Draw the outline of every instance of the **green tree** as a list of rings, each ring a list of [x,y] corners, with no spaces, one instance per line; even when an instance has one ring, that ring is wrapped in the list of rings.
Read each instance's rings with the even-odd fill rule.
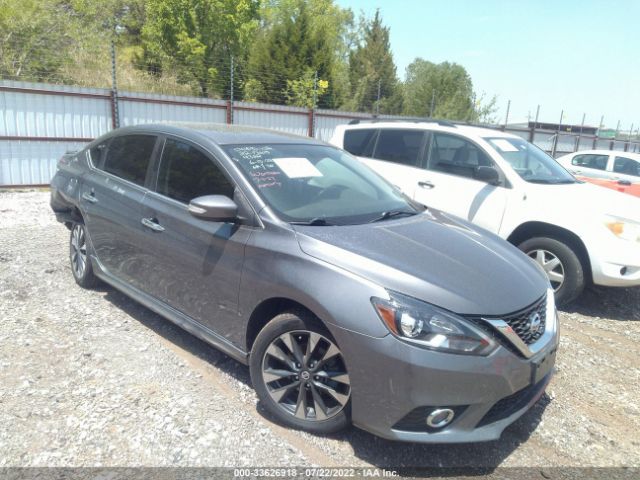
[[[74,40],[69,29],[69,22],[73,19],[66,10],[59,7],[59,2],[52,0],[0,0],[0,75],[5,77],[39,81],[57,81],[62,79],[61,68],[68,59],[67,52]]]
[[[146,21],[142,29],[144,60],[151,64],[161,65],[163,69],[174,69],[179,81],[190,84],[203,96],[219,95],[226,90],[231,55],[239,59],[248,45],[258,25],[258,14],[259,0],[148,0],[146,7]]]
[[[309,83],[309,79],[317,72],[318,78],[328,82],[328,86],[324,92],[318,92],[318,106],[335,107],[348,92],[345,87],[346,73],[345,57],[347,49],[345,39],[352,21],[352,12],[337,7],[332,0],[272,0],[265,3],[262,10],[262,25],[252,45],[247,68],[243,73],[252,89],[251,93],[258,92],[258,101],[293,104],[307,104],[308,95],[304,95],[306,99],[301,101],[300,95]]]
[[[477,97],[474,92],[471,78],[464,67],[455,63],[445,62],[438,64],[433,63],[417,57],[406,69],[406,79],[404,85],[404,113],[411,116],[428,117],[476,122],[481,121],[489,122],[495,112],[495,97],[484,103],[484,96]]]
[[[358,45],[351,53],[349,59],[349,69],[351,96],[345,107],[350,109],[373,112],[379,109],[380,113],[400,113],[402,100],[401,93],[398,87],[396,69],[390,47],[389,34],[389,28],[383,25],[379,10],[377,10],[372,20],[368,22],[364,21],[361,30],[361,38]],[[378,105],[378,91],[381,100]]]

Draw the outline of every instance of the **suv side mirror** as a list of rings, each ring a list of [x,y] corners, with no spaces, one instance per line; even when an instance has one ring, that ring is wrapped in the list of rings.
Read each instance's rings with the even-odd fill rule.
[[[219,195],[206,195],[194,199],[190,201],[188,208],[191,215],[204,220],[219,221],[234,221],[237,219],[238,207],[236,203],[227,196]]]
[[[499,173],[496,168],[489,166],[477,166],[474,173],[474,179],[485,182],[492,185],[496,185],[496,186],[501,184],[500,177]]]

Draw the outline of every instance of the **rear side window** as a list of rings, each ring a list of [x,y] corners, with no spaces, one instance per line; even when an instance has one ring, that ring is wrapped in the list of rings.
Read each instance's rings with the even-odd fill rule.
[[[102,169],[125,180],[135,183],[139,185],[144,185],[147,170],[153,151],[157,137],[149,135],[129,135],[114,138],[110,143]]]
[[[421,148],[425,134],[424,131],[418,130],[381,129],[375,149],[374,158],[412,166],[417,166]]]
[[[107,146],[107,142],[104,142],[95,146],[89,150],[89,158],[93,166],[97,168],[101,166],[101,161]]]
[[[632,159],[616,156],[614,162],[614,172],[622,174],[636,176],[640,176],[640,163]]]
[[[493,161],[478,147],[473,143],[463,138],[452,135],[438,133],[434,133],[428,160],[428,169],[442,172],[463,177],[474,178],[477,166],[494,166]]]
[[[374,129],[353,129],[344,131],[344,144],[343,148],[351,154],[364,157],[370,157],[372,156],[376,130]]]
[[[187,143],[172,139],[167,139],[163,150],[158,179],[157,192],[168,197],[187,204],[194,198],[205,195],[224,195],[233,199],[234,187],[210,158],[197,148]]]
[[[573,157],[572,162],[571,162],[573,166],[578,166],[586,168],[590,168],[600,170],[606,170],[608,159],[608,155],[592,154],[581,154]]]

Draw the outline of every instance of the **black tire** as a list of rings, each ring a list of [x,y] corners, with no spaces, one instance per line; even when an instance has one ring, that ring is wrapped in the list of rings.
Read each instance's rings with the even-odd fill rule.
[[[328,434],[336,432],[350,425],[350,396],[351,392],[350,383],[342,355],[335,341],[326,328],[311,314],[305,311],[297,311],[281,314],[272,319],[259,333],[253,345],[250,357],[250,370],[252,383],[263,406],[277,421],[284,425],[317,434]],[[296,338],[301,339],[297,345],[301,347],[300,354],[305,354],[306,361],[301,364],[302,369],[296,369],[295,365],[284,367],[285,363],[271,355],[266,355],[269,348],[271,353],[276,346],[287,347],[282,338],[294,343]],[[264,369],[281,372],[286,370],[300,375],[282,377],[266,381]],[[287,391],[278,402],[269,391],[279,387]],[[335,393],[341,392],[337,397],[328,394],[326,389],[323,385],[330,385]],[[308,353],[308,346],[311,342],[312,334],[314,339],[322,338]],[[340,354],[336,355],[327,342],[332,343]],[[306,371],[310,381],[305,383],[303,371]],[[307,370],[309,365],[314,366],[314,361],[318,370]],[[299,380],[300,387],[286,387],[293,384]],[[340,378],[340,382],[333,384],[333,377]],[[305,392],[302,403],[299,396],[301,391]],[[300,418],[297,414],[303,411],[304,418]],[[338,397],[346,397],[342,402],[338,401]],[[304,340],[308,331],[306,349]],[[293,351],[289,350],[291,354],[288,358],[293,359]],[[326,358],[319,360],[325,351]],[[321,402],[315,401],[319,394]],[[339,374],[342,368],[345,374]],[[346,383],[340,383],[346,378]],[[343,388],[348,384],[348,389]]]
[[[71,226],[69,246],[69,255],[72,273],[75,281],[81,287],[87,289],[93,288],[99,283],[99,279],[94,275],[91,262],[89,255],[89,242],[84,223],[78,221]]]
[[[555,293],[556,304],[561,305],[566,305],[579,297],[585,288],[586,280],[583,266],[574,246],[569,242],[553,238],[545,237],[537,237],[526,240],[517,247],[535,260],[540,251],[551,254],[546,258],[552,258],[551,255],[555,256],[560,262],[564,275],[564,280],[560,285],[556,285],[551,277]]]

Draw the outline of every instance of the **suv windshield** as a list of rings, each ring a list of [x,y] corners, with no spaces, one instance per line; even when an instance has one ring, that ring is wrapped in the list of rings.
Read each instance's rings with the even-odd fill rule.
[[[533,183],[558,184],[576,183],[575,178],[551,157],[536,146],[522,139],[499,137],[495,138],[485,138],[491,145],[503,158],[509,162],[511,166],[523,180]]]
[[[413,202],[350,155],[335,148],[321,145],[289,144],[252,144],[222,146],[230,158],[238,164],[267,204],[271,206],[280,217],[289,222],[314,225],[351,224],[394,218],[400,215],[414,215],[424,209]]]

